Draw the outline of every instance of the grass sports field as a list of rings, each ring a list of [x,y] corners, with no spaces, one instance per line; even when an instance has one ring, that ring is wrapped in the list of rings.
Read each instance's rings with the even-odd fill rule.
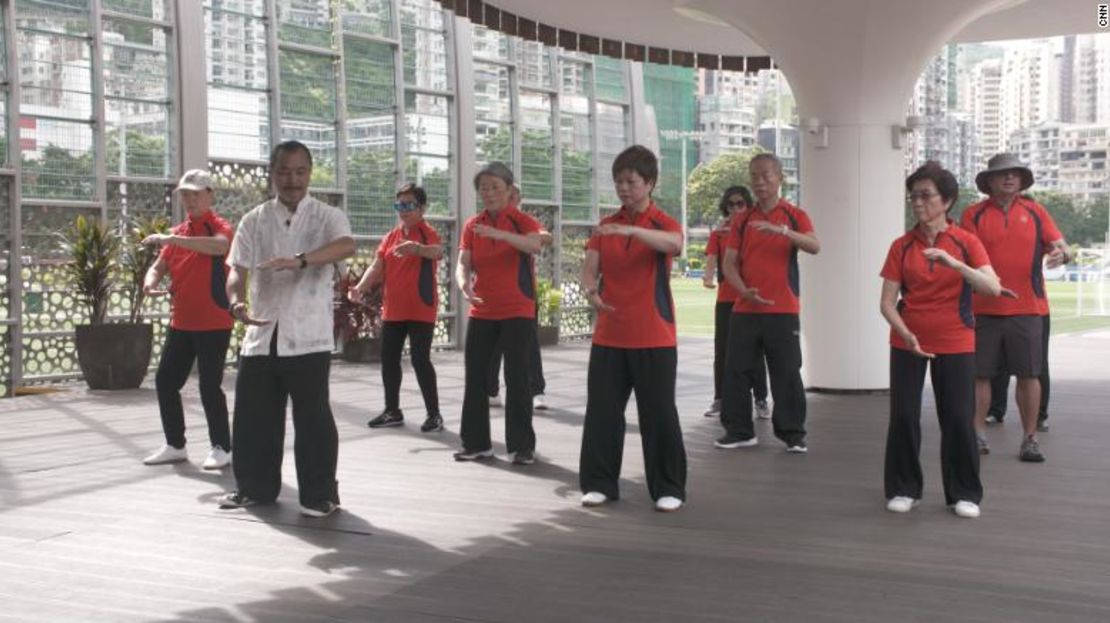
[[[679,335],[690,335],[713,336],[713,313],[715,301],[715,291],[704,288],[700,279],[674,278],[672,282],[672,289],[675,300]],[[1053,335],[1100,329],[1110,328],[1110,316],[1092,316],[1076,317],[1076,304],[1078,284],[1063,282],[1048,282],[1048,289],[1052,315],[1052,331]],[[1087,292],[1086,296],[1087,306],[1094,306],[1094,297],[1090,294],[1097,284],[1086,284]],[[875,314],[879,315],[877,299],[874,305]]]

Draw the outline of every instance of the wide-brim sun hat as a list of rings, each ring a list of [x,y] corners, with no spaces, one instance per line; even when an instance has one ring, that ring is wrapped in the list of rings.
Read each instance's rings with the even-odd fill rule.
[[[980,192],[986,195],[991,194],[987,181],[990,176],[996,173],[1015,170],[1020,173],[1022,179],[1021,192],[1032,186],[1034,182],[1032,171],[1022,163],[1016,155],[1009,153],[1000,153],[990,158],[987,164],[987,169],[978,173],[975,179],[976,185]]]

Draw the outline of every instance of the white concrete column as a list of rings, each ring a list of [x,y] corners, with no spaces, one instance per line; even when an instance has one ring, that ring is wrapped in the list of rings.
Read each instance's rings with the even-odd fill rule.
[[[890,243],[903,231],[903,151],[892,147],[890,124],[860,125],[828,126],[827,147],[817,147],[824,137],[802,132],[801,205],[810,215],[823,248],[817,257],[801,253],[802,300],[803,376],[807,387],[856,390],[881,389],[889,386],[887,324],[879,313],[880,270]]]
[[[892,141],[892,128],[905,124],[905,107],[915,82],[928,61],[951,37],[977,18],[1007,4],[1005,0],[935,0],[925,3],[915,0],[802,0],[774,5],[760,0],[672,0],[675,4],[694,9],[739,28],[770,53],[787,78],[799,105],[802,137],[800,206],[810,214],[823,249],[816,258],[802,254],[801,329],[803,337],[803,375],[808,388],[850,391],[888,388],[888,328],[878,309],[881,265],[892,241],[904,232],[904,177],[902,152]]]

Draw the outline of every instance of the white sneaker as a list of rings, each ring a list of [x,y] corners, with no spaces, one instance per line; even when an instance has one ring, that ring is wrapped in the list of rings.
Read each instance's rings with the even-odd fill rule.
[[[886,507],[889,512],[898,513],[907,513],[919,504],[919,500],[906,496],[896,496],[888,500]]]
[[[603,505],[608,501],[608,497],[603,493],[595,491],[591,491],[584,494],[581,499],[582,506],[589,507],[595,507]]]
[[[980,509],[978,505],[969,501],[958,501],[953,508],[953,512],[958,516],[964,518],[978,518],[980,515]]]
[[[218,445],[212,447],[210,452],[202,464],[202,468],[206,470],[216,470],[221,469],[229,465],[231,461],[231,455]]]
[[[548,406],[545,399],[545,395],[541,393],[533,396],[533,410],[547,410]]]
[[[681,500],[672,496],[664,496],[655,501],[655,509],[660,512],[673,512],[679,510],[685,503]]]
[[[142,461],[146,465],[161,465],[185,461],[189,458],[185,447],[179,449],[167,444],[162,446],[159,450],[148,456]]]

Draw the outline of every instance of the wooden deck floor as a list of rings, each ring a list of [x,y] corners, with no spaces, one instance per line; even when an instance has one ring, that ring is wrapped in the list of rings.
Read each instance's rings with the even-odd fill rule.
[[[213,501],[233,484],[230,474],[207,474],[198,468],[208,445],[194,384],[186,392],[192,463],[169,467],[144,467],[139,460],[162,441],[153,389],[97,394],[72,385],[65,393],[0,401],[0,621],[1011,621],[1110,621],[1110,332],[1054,339],[1052,431],[1041,436],[1049,462],[1032,466],[1015,460],[1021,434],[1015,418],[990,433],[995,451],[982,464],[986,493],[981,520],[960,520],[945,510],[939,490],[937,427],[927,411],[923,450],[928,492],[920,508],[905,517],[883,511],[881,476],[887,398],[810,395],[810,454],[789,456],[771,437],[767,422],[757,424],[765,444],[750,450],[725,452],[711,448],[719,426],[701,414],[709,398],[711,346],[705,339],[682,340],[678,394],[690,464],[689,506],[669,516],[652,512],[643,479],[636,426],[629,425],[622,501],[593,511],[579,507],[576,474],[584,400],[586,344],[544,351],[552,410],[536,418],[540,463],[528,468],[509,467],[503,456],[493,465],[457,464],[449,458],[458,441],[455,432],[424,435],[416,429],[423,415],[411,370],[407,370],[402,402],[411,419],[403,430],[371,431],[363,423],[381,404],[378,368],[337,364],[332,373],[333,401],[341,437],[339,475],[344,512],[322,521],[298,516],[295,491],[287,485],[278,504],[253,511],[218,511]],[[435,356],[449,429],[457,430],[463,376],[458,352]],[[289,447],[284,482],[296,483]],[[496,409],[495,438],[504,430]]]

